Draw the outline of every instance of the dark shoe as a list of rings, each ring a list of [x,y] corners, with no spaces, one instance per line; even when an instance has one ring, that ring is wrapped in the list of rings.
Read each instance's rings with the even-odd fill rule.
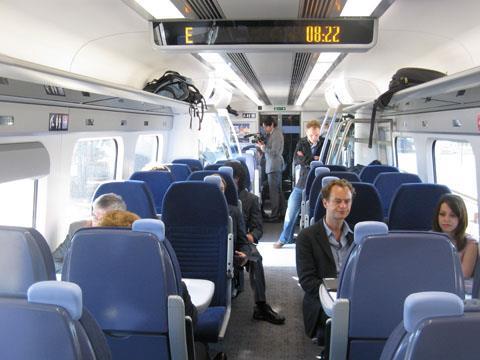
[[[253,318],[257,320],[261,320],[269,322],[273,324],[279,325],[284,324],[285,320],[284,316],[280,315],[271,308],[270,305],[266,304],[262,306],[256,305],[255,305],[254,309]]]
[[[225,353],[224,352],[220,352],[212,359],[215,360],[227,360],[227,357]]]

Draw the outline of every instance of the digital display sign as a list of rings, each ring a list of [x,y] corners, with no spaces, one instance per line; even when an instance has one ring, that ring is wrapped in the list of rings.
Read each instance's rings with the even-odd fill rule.
[[[300,48],[315,51],[321,49],[334,51],[340,49],[355,51],[369,50],[376,42],[377,34],[377,19],[365,17],[357,18],[302,19],[298,20],[201,20],[165,21],[153,22],[154,36],[154,41],[157,46],[173,49],[193,50],[198,49],[221,49],[230,50],[235,47],[244,49],[290,49],[295,50]]]

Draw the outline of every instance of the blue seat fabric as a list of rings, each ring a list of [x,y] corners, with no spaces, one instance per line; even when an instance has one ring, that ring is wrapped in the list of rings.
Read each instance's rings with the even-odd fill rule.
[[[196,159],[186,158],[182,158],[180,159],[176,159],[171,162],[174,164],[183,164],[188,165],[191,171],[192,172],[196,171],[203,170],[203,165],[200,160]]]
[[[169,164],[165,165],[170,169],[172,175],[173,181],[183,181],[187,180],[188,176],[190,175],[191,171],[189,166],[185,164],[181,164],[177,163],[179,164]]]
[[[347,167],[342,165],[322,165],[325,167],[329,168],[331,172],[335,172],[339,171],[341,172],[345,172],[347,171]],[[360,181],[359,179],[358,181]]]
[[[389,229],[394,230],[415,230],[426,231],[432,229],[432,220],[435,208],[441,196],[451,192],[447,186],[438,184],[419,183],[417,184],[403,184],[399,187],[392,200],[388,217]]]
[[[454,293],[463,298],[464,294],[463,276],[458,256],[447,235],[429,232],[391,232],[386,235],[372,235],[367,237],[362,245],[353,246],[340,276],[338,298],[350,299],[349,328],[349,358],[360,358],[353,354],[366,354],[370,350],[373,358],[379,358],[383,344],[403,317],[403,304],[406,297],[412,293],[424,291],[442,291]]]
[[[214,170],[205,170],[201,171],[196,171],[191,174],[188,179],[190,181],[202,181],[205,177],[210,175],[219,174],[223,178],[226,183],[225,196],[228,204],[234,206],[238,206],[238,194],[236,186],[232,178],[221,172]]]
[[[86,228],[77,232],[74,236],[70,250],[66,258],[62,276],[63,280],[75,282],[82,288],[85,304],[90,310],[106,334],[114,359],[153,358],[169,358],[168,335],[168,295],[179,295],[176,279],[169,278],[173,273],[173,266],[163,243],[153,234],[122,229]]]
[[[364,167],[361,171],[359,175],[361,180],[364,182],[373,183],[376,177],[379,173],[388,172],[399,172],[398,168],[392,166],[382,165],[371,165]]]
[[[166,171],[140,171],[132,174],[129,180],[135,180],[144,181],[148,186],[153,196],[155,207],[156,213],[160,214],[162,209],[164,196],[168,188],[173,181],[171,173]]]
[[[388,213],[390,205],[394,195],[400,186],[400,185],[408,183],[420,183],[422,182],[418,175],[414,174],[406,173],[387,172],[385,173],[379,173],[375,179],[373,185],[375,186],[379,193],[383,208],[384,217],[388,217]]]
[[[121,196],[127,205],[127,210],[132,212],[143,218],[157,218],[154,199],[150,189],[144,181],[130,180],[125,181],[114,181],[101,184],[96,190],[93,196],[93,200],[102,195],[108,193],[114,193]]]

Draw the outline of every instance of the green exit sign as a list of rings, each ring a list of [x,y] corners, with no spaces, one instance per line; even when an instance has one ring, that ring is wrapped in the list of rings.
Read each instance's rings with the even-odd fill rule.
[[[274,106],[274,111],[286,111],[286,107],[284,106]]]

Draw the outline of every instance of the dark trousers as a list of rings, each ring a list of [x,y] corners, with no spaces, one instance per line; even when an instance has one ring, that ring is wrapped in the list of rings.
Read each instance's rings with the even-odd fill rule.
[[[273,172],[267,174],[268,180],[270,201],[271,205],[271,210],[272,208],[271,215],[273,217],[282,217],[285,209],[285,201],[282,190],[282,171],[277,171]]]

